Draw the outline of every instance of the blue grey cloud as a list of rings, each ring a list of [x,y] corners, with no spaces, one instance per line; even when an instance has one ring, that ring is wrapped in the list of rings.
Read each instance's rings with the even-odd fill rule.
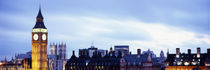
[[[209,9],[210,1],[208,0],[178,0],[174,1],[158,0],[133,0],[131,1],[123,0],[61,0],[10,0],[0,0],[0,45],[5,47],[0,47],[0,51],[4,51],[4,53],[0,53],[0,59],[2,59],[7,55],[11,56],[15,53],[23,53],[27,51],[31,50],[31,31],[35,23],[37,12],[38,14],[39,2],[41,5],[42,11],[44,18],[45,24],[48,29],[49,33],[49,42],[59,42],[63,41],[67,43],[69,56],[72,50],[76,50],[80,48],[88,48],[91,42],[92,41],[96,42],[97,47],[105,49],[116,44],[128,44],[135,48],[141,48],[145,50],[149,48],[143,48],[146,47],[158,47],[161,49],[154,49],[155,53],[159,53],[158,51],[162,49],[166,52],[166,47],[175,48],[176,46],[190,48],[193,46],[200,46],[205,49],[209,46],[209,40],[210,30],[209,17],[210,7]],[[177,46],[168,45],[171,43]],[[183,41],[177,39],[182,39],[180,38],[184,38]],[[132,52],[135,52],[135,49],[132,49]],[[178,37],[176,39],[170,37]],[[186,33],[187,38],[185,38]],[[180,33],[184,33],[184,34],[179,34]],[[176,40],[178,41],[171,41]]]

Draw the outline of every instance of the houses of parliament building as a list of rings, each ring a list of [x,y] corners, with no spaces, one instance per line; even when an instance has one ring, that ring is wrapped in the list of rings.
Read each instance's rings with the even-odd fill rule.
[[[9,61],[5,58],[5,60],[0,62],[0,70],[63,70],[64,68],[66,57],[66,44],[62,43],[62,44],[50,45],[50,48],[54,48],[49,50],[51,51],[49,55],[47,55],[47,51],[48,37],[48,31],[44,24],[44,19],[42,15],[41,8],[39,8],[38,14],[36,18],[36,21],[35,25],[32,30],[32,51],[30,51],[24,54],[21,54],[15,55],[15,58]],[[59,50],[55,50],[55,48],[58,49]],[[58,45],[58,47],[56,46]],[[53,52],[55,53],[52,53]]]

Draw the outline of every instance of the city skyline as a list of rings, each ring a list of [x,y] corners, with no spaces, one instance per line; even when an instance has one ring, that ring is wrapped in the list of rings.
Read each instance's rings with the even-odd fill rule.
[[[168,48],[171,53],[175,53],[175,48],[180,48],[182,52],[187,52],[187,49],[191,49],[194,54],[197,47],[201,47],[201,52],[204,53],[210,44],[209,19],[209,11],[210,11],[208,7],[210,2],[206,0],[202,1],[198,1],[182,0],[174,2],[169,2],[161,0],[160,2],[152,1],[154,2],[144,1],[110,1],[112,0],[104,1],[71,1],[65,0],[57,2],[56,0],[48,1],[31,1],[21,0],[12,2],[8,1],[0,1],[0,19],[1,24],[0,25],[0,40],[1,44],[0,51],[2,51],[0,54],[0,60],[4,59],[5,57],[10,58],[16,54],[14,53],[24,53],[31,50],[31,37],[32,27],[34,26],[38,9],[39,9],[39,2],[41,5],[42,11],[44,18],[44,22],[49,31],[48,52],[49,54],[49,47],[50,43],[57,42],[57,43],[62,42],[67,44],[67,60],[71,55],[72,50],[76,51],[81,48],[90,48],[92,40],[95,47],[108,50],[111,46],[118,45],[129,45],[132,53],[136,53],[136,51],[139,47],[143,51],[150,49],[155,52],[158,57],[161,50],[163,50],[165,54]]]

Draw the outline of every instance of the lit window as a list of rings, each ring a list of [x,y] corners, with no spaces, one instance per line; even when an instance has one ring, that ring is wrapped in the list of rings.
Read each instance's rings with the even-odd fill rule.
[[[86,63],[86,67],[88,64],[89,63]]]
[[[176,58],[179,58],[179,55],[176,55]]]
[[[193,65],[196,65],[196,62],[192,62]]]
[[[189,65],[189,62],[185,62],[184,64],[185,66]]]
[[[181,65],[183,63],[179,61],[178,63],[177,61],[177,65]]]
[[[200,54],[197,54],[197,58],[200,58]]]
[[[174,62],[174,65],[176,65],[176,62]]]
[[[205,64],[205,66],[210,66],[210,64]]]
[[[71,65],[70,69],[73,69]]]

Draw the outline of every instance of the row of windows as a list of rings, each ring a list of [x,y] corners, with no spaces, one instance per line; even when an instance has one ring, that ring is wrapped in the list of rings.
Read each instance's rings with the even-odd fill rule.
[[[198,53],[196,57],[195,55],[192,57],[196,58],[194,57],[200,58],[201,55],[199,54]],[[177,55],[176,54],[176,58],[180,58],[180,56],[183,58],[184,56],[182,55]],[[189,57],[190,56],[186,56],[185,57]],[[175,56],[174,55],[174,57],[175,57]]]

